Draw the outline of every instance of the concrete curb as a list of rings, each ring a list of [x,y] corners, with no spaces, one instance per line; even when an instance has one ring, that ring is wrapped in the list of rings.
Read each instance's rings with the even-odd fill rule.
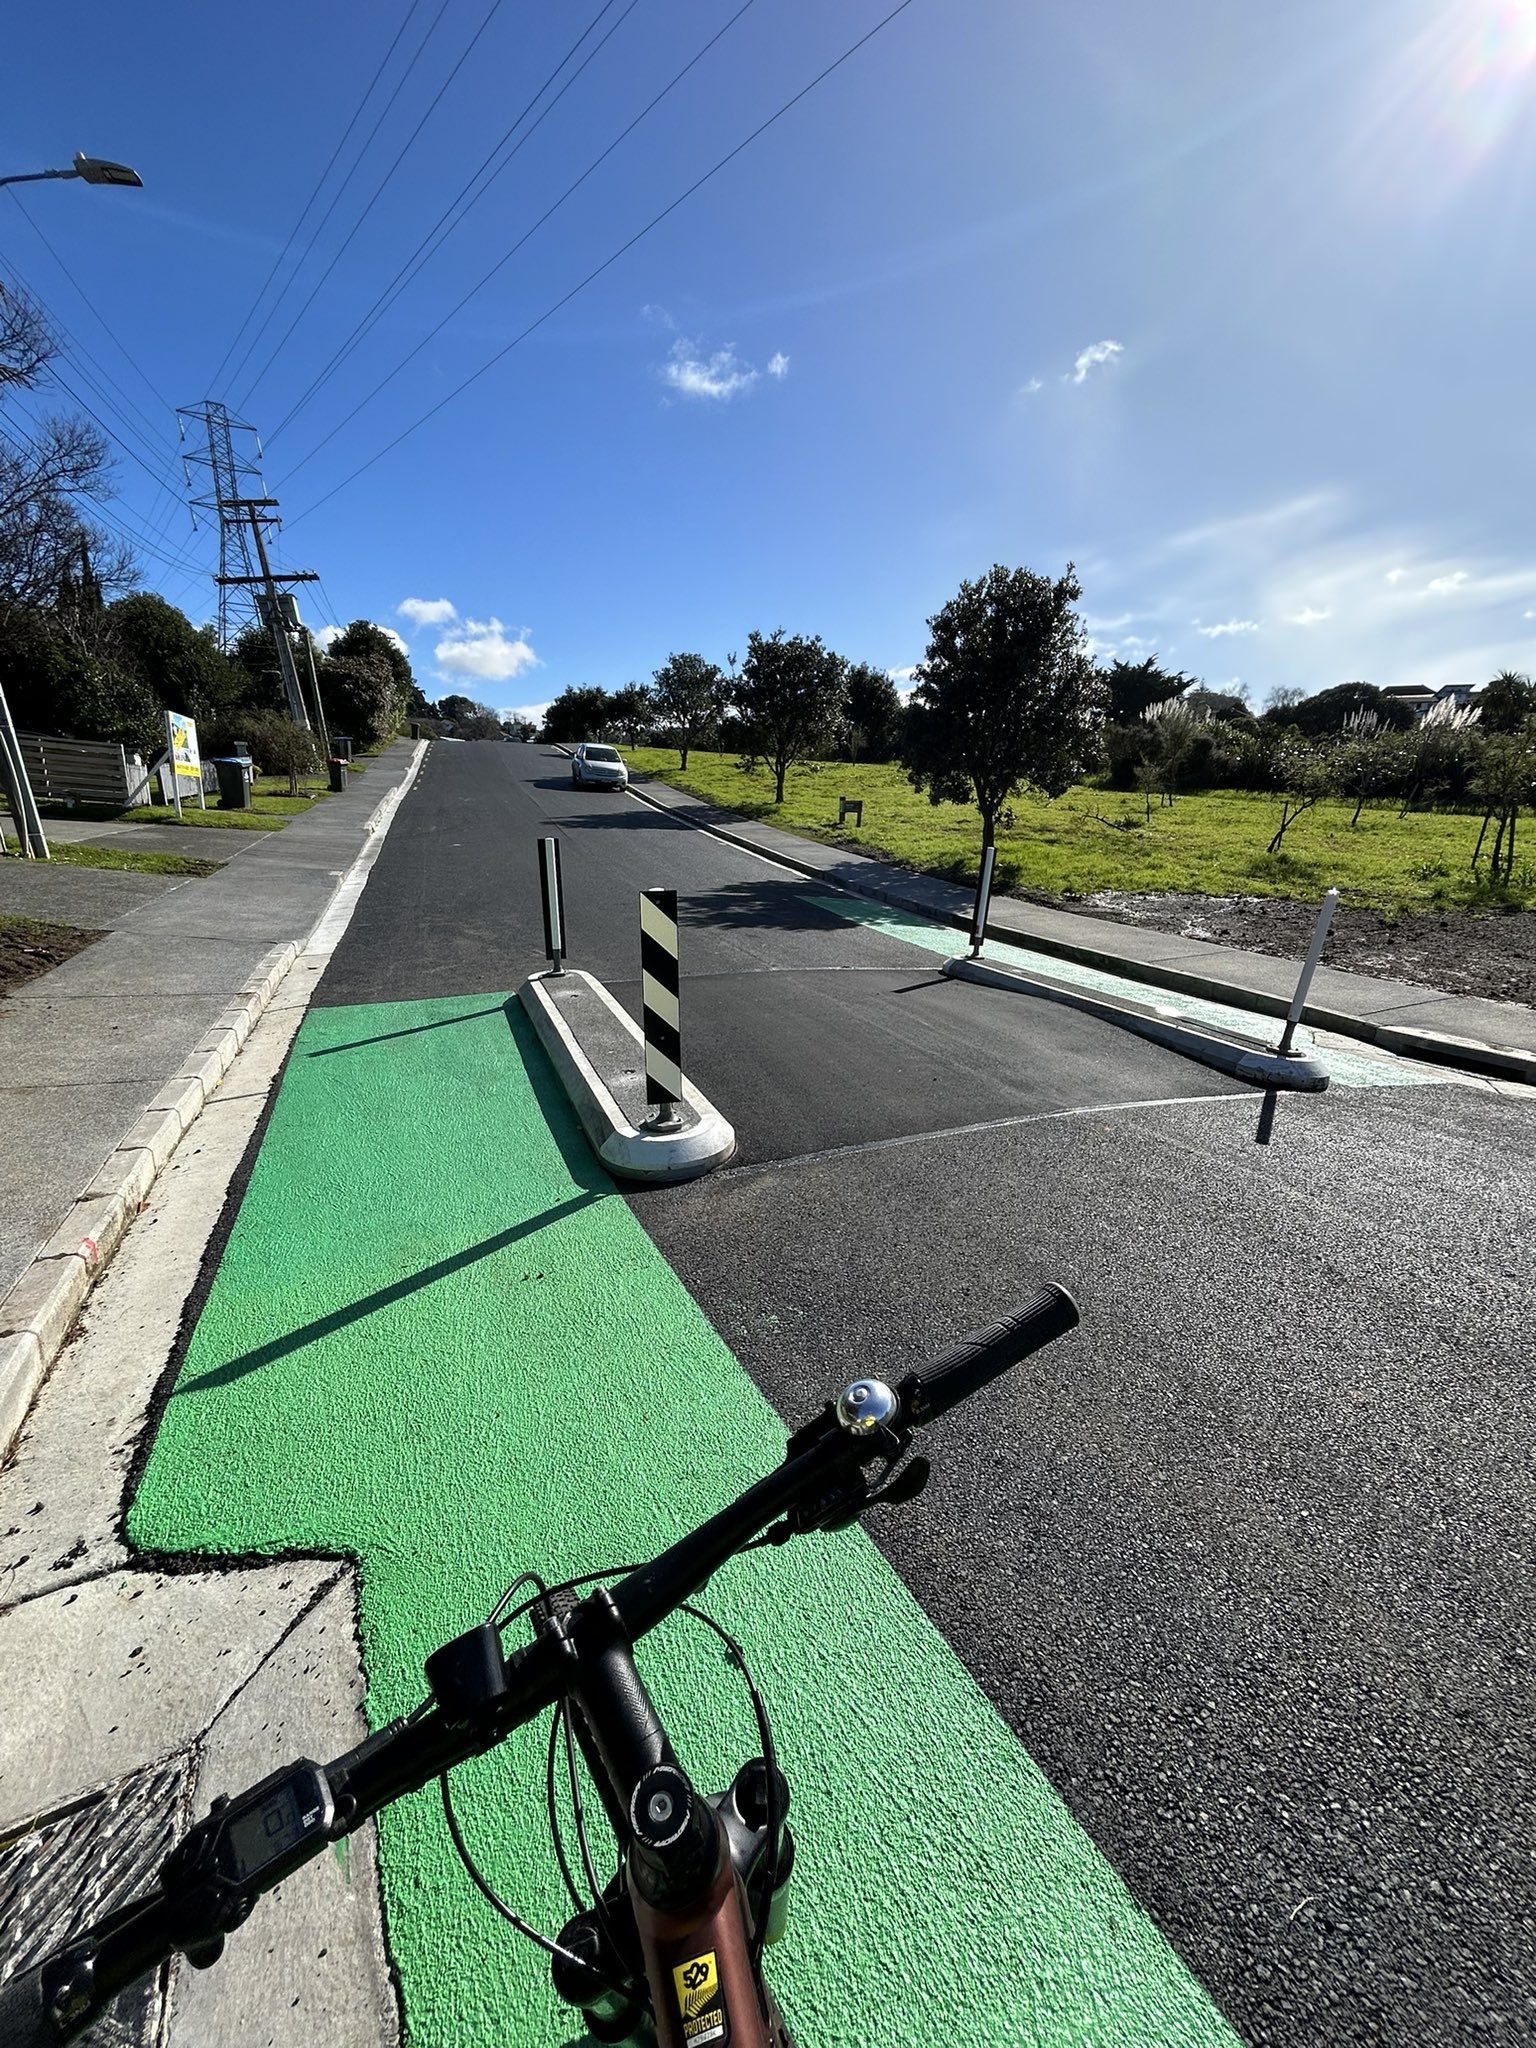
[[[1078,1009],[1213,1068],[1263,1088],[1323,1092],[1330,1081],[1325,1065],[1309,1055],[1281,1055],[1254,1041],[1195,1024],[1179,1011],[1136,1004],[983,959],[959,957],[945,961],[941,971],[947,976],[1024,993]]]
[[[0,1457],[8,1455],[47,1371],[59,1353],[84,1302],[146,1200],[151,1187],[221,1081],[300,953],[300,945],[292,941],[265,954],[246,984],[143,1115],[111,1153],[53,1234],[0,1303]]]
[[[1310,1027],[1357,1039],[1417,1060],[1536,1085],[1536,1053],[1421,1028],[1379,1024],[1356,1013],[1308,1004],[1301,1020]],[[1107,950],[1019,930],[989,920],[986,937],[1167,990],[1277,1018],[1286,1017],[1289,999],[1187,970],[1121,956]],[[922,899],[916,891],[898,886],[860,886],[844,875],[835,877],[822,868],[714,823],[701,822],[647,795],[631,780],[628,793],[653,808],[748,852],[802,874],[833,891],[863,898],[969,933],[970,917],[964,910],[948,911]]]
[[[308,948],[309,939],[277,946],[263,956],[247,981],[140,1118],[108,1156],[58,1228],[0,1302],[0,1462],[8,1457],[39,1389],[101,1272],[106,1268],[161,1172],[227,1073],[292,966]],[[403,778],[377,805],[365,827],[364,855],[376,855],[378,840],[419,769],[426,743],[419,743]],[[349,887],[355,862],[333,893],[333,900]],[[314,929],[319,932],[330,916],[330,905]]]
[[[518,995],[601,1163],[616,1177],[658,1185],[696,1179],[729,1161],[735,1150],[735,1130],[685,1077],[684,1100],[695,1120],[678,1133],[654,1133],[636,1128],[624,1115],[611,1090],[582,1049],[545,984],[551,977],[542,973],[525,982]],[[601,1002],[637,1048],[643,1046],[643,1036],[631,1018],[596,979],[580,970],[567,969],[560,979],[567,984],[574,982]]]

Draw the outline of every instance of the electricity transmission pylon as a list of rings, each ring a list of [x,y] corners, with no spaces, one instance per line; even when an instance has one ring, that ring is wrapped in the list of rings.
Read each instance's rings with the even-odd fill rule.
[[[178,409],[178,419],[202,424],[208,452],[187,450],[183,463],[207,466],[207,490],[190,500],[195,518],[199,509],[215,517],[219,528],[218,631],[219,645],[225,650],[249,622],[260,622],[272,635],[291,716],[295,724],[308,730],[310,722],[291,640],[299,625],[295,600],[283,586],[319,580],[316,571],[273,571],[268,552],[269,529],[276,530],[278,501],[265,495],[259,464],[259,439],[254,460],[236,451],[235,434],[255,434],[254,427],[233,419],[223,403],[205,399],[200,405]]]

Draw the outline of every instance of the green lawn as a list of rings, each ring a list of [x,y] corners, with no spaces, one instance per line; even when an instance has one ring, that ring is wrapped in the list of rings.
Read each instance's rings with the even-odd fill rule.
[[[1277,799],[1231,790],[1184,796],[1147,816],[1142,798],[1082,785],[1055,802],[1025,797],[1014,802],[1015,824],[998,832],[998,886],[1058,900],[1105,890],[1257,895],[1316,901],[1329,885],[1338,885],[1345,901],[1385,912],[1536,905],[1536,864],[1522,864],[1509,890],[1493,893],[1474,883],[1470,864],[1481,818],[1467,814],[1417,812],[1399,819],[1395,803],[1366,809],[1352,829],[1348,802],[1322,803],[1291,826],[1280,854],[1265,851],[1280,818]],[[771,772],[742,772],[734,755],[691,752],[687,773],[680,772],[676,749],[623,749],[633,768],[741,813],[810,837],[965,881],[975,877],[979,856],[980,820],[969,806],[930,805],[894,766],[827,763],[791,769],[783,806],[774,805]],[[863,829],[837,827],[839,795],[864,800]]]
[[[255,777],[252,806],[247,810],[224,810],[216,796],[210,796],[205,810],[199,803],[195,793],[183,796],[180,820],[173,806],[162,804],[137,805],[130,808],[81,801],[41,800],[38,806],[43,817],[56,816],[95,821],[182,825],[193,828],[256,831],[280,830],[286,821],[309,810],[315,800],[328,794],[328,778],[324,775],[300,776],[300,796],[290,796],[287,775]]]
[[[224,864],[221,860],[181,854],[62,842],[50,839],[50,855],[55,862],[91,868],[157,874],[198,879],[213,874]]]

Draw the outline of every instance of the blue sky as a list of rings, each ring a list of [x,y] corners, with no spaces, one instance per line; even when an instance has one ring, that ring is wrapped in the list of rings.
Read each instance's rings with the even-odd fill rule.
[[[258,15],[175,0],[136,10],[81,0],[7,23],[5,173],[66,162],[77,147],[136,165],[143,192],[43,183],[0,195],[0,277],[30,286],[69,330],[64,376],[125,441],[114,517],[154,542],[145,579],[201,619],[213,611],[211,534],[188,525],[172,408],[214,396],[263,430],[265,486],[283,502],[282,557],[324,578],[301,602],[313,623],[369,615],[403,634],[428,694],[456,686],[503,708],[541,704],[569,683],[618,687],[686,647],[723,659],[754,628],[818,632],[845,654],[900,672],[922,658],[927,615],[993,560],[1054,572],[1075,559],[1098,648],[1159,655],[1225,688],[1462,681],[1536,664],[1536,430],[1529,371],[1536,302],[1528,233],[1536,191],[1536,0],[1295,0],[1283,9],[1223,0],[913,1],[851,59],[461,394],[454,392],[891,9],[892,0],[758,0],[712,0],[388,0],[367,8],[273,0]],[[311,398],[305,392],[594,18],[530,120],[612,30],[485,195]],[[716,44],[541,227],[539,217],[719,30]],[[287,240],[401,23],[402,36],[296,239]],[[432,331],[503,256],[501,270],[436,335]]]

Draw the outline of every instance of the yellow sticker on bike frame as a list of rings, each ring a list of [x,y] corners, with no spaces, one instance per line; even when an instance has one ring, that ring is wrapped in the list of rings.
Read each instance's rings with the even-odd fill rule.
[[[673,1978],[685,2039],[692,2048],[709,2048],[709,2044],[723,2044],[728,2038],[726,2017],[722,2003],[716,1952],[710,1951],[674,1967]]]

